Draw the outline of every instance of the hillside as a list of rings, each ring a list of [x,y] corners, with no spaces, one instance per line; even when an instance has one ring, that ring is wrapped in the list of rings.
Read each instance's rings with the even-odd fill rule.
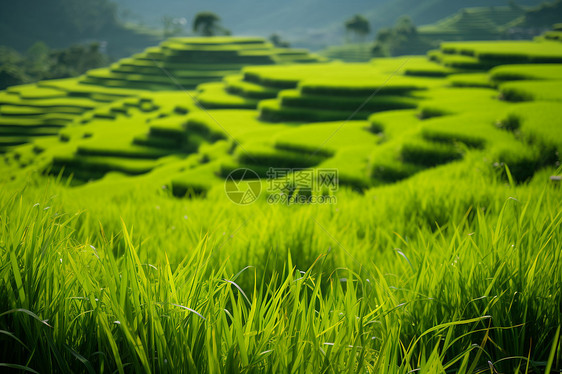
[[[343,42],[343,21],[357,13],[363,14],[371,21],[373,30],[393,24],[401,15],[409,15],[416,24],[428,24],[450,15],[464,7],[506,5],[506,0],[436,0],[420,2],[415,0],[377,0],[368,2],[357,0],[344,2],[334,1],[308,0],[301,1],[293,0],[281,2],[266,2],[254,0],[243,0],[235,2],[223,0],[204,1],[200,0],[189,2],[189,5],[180,0],[167,0],[156,3],[149,0],[115,0],[121,9],[127,9],[139,19],[154,25],[160,25],[162,15],[173,15],[179,17],[186,17],[189,21],[198,11],[211,10],[220,15],[225,26],[232,30],[235,34],[268,36],[276,31],[296,46],[318,49]],[[532,5],[539,4],[541,0],[521,0],[516,3],[523,5]]]
[[[433,23],[416,27],[409,17],[401,17],[393,27],[379,29],[376,34],[375,41],[357,44],[332,45],[318,52],[325,56],[350,62],[357,61],[367,61],[373,57],[406,55],[426,53],[430,49],[438,48],[440,43],[446,41],[531,39],[542,34],[560,19],[559,15],[562,8],[562,1],[558,0],[552,3],[544,3],[535,7],[524,7],[514,4],[507,6],[493,6],[464,8]],[[557,31],[551,31],[544,37],[558,39]]]
[[[497,7],[486,6],[488,7],[465,8],[454,14],[430,25],[423,25],[418,28],[420,35],[438,41],[467,40],[519,39],[530,39],[540,34],[562,19],[562,0],[557,0],[553,2],[546,2],[534,7],[509,6]]]
[[[521,30],[529,29],[534,30],[543,30],[551,25],[559,23],[562,18],[562,0],[557,0],[555,1],[547,2],[531,9],[527,10],[524,15],[510,24],[509,27],[514,32],[521,32]]]
[[[162,15],[172,15],[176,17],[185,17],[190,21],[196,13],[206,10],[212,11],[221,16],[224,25],[229,28],[235,33],[248,34],[256,33],[268,35],[276,31],[289,32],[296,29],[320,28],[330,22],[334,22],[357,13],[362,13],[387,0],[376,0],[368,2],[360,0],[352,0],[344,2],[331,0],[327,1],[317,0],[291,0],[280,2],[249,0],[230,1],[226,0],[195,0],[187,2],[180,0],[165,0],[159,3],[148,0],[115,0],[120,9],[128,9],[133,14],[151,24],[160,25]]]
[[[504,6],[506,7],[487,7],[465,8],[451,16],[445,18],[433,24],[419,27],[419,33],[427,37],[438,40],[479,40],[498,39],[505,35],[505,31],[509,24],[525,15],[525,8],[517,7]],[[552,24],[546,24],[542,26],[547,28]]]
[[[73,44],[85,44],[93,42],[100,42],[104,47],[104,52],[115,58],[125,57],[159,41],[155,36],[143,33],[124,27],[117,19],[115,4],[107,0],[82,1],[62,0],[26,0],[24,1],[4,1],[0,3],[0,45],[6,45],[23,52],[38,41],[42,41],[51,48],[65,48]]]
[[[466,1],[460,0],[436,0],[426,1],[404,0],[395,0],[377,6],[367,14],[371,21],[376,25],[382,25],[389,26],[398,18],[403,15],[409,15],[415,24],[420,25],[429,24],[450,16],[463,8],[478,7],[482,7],[503,6],[507,5],[507,1],[503,0],[499,1],[494,0],[490,1],[486,0],[470,0]],[[537,5],[541,3],[541,0],[522,0],[515,2],[519,5]]]

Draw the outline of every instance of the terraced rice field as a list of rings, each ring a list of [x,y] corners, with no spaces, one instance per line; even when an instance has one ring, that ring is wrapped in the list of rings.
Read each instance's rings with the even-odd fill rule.
[[[9,88],[0,94],[0,306],[0,346],[16,345],[13,353],[0,352],[0,366],[19,370],[61,372],[369,372],[409,373],[553,372],[561,367],[561,242],[560,155],[562,151],[562,44],[547,35],[532,42],[450,42],[424,56],[377,59],[360,63],[330,61],[299,50],[276,49],[259,38],[170,39],[158,47],[82,77]],[[297,173],[308,170],[338,170],[339,190],[320,193],[337,198],[337,204],[271,204],[267,190],[271,168]],[[261,178],[262,193],[253,205],[235,206],[225,194],[239,178],[234,170],[248,168]],[[285,186],[285,194],[298,193],[298,186]]]
[[[518,129],[502,130],[497,125],[508,120],[521,101],[539,102],[558,114],[559,88],[562,55],[561,44],[548,41],[533,42],[477,43],[444,43],[440,51],[424,56],[378,59],[365,63],[345,63],[339,62],[276,64],[246,67],[214,83],[209,74],[197,79],[210,79],[191,91],[148,90],[152,83],[143,89],[108,88],[99,81],[95,84],[90,81],[91,73],[77,80],[42,82],[35,86],[14,87],[3,93],[4,103],[0,108],[3,146],[6,151],[19,144],[24,144],[5,154],[5,163],[22,167],[40,165],[53,174],[74,174],[75,183],[98,179],[111,171],[128,175],[158,174],[158,169],[166,167],[166,177],[155,181],[159,185],[167,185],[179,195],[194,190],[204,193],[220,183],[229,171],[241,167],[255,168],[263,175],[269,167],[326,167],[340,170],[342,183],[361,189],[403,179],[429,167],[462,160],[468,152],[484,152],[492,164],[507,163],[514,170],[520,170],[518,165],[541,164],[551,156],[537,151],[518,138]],[[250,39],[238,44],[225,44],[222,39],[202,48],[200,39],[180,46],[173,38],[161,47],[160,57],[194,53],[232,53],[233,45],[242,47],[236,54],[250,51],[269,56],[258,41]],[[154,67],[173,88],[176,71],[169,71],[170,77]],[[487,68],[511,57],[519,64]],[[209,63],[203,73],[226,74],[226,70],[210,70]],[[453,64],[453,58],[471,59],[472,63]],[[533,174],[529,171],[514,177],[523,180]],[[123,85],[136,85],[138,81],[125,79]],[[543,144],[546,150],[558,146],[554,144]],[[128,58],[120,66],[131,65]],[[132,60],[145,63],[141,57]],[[110,75],[115,67],[104,72]],[[530,64],[520,64],[526,58]]]
[[[108,68],[91,70],[84,76],[77,78],[39,82],[38,84],[10,88],[0,94],[0,133],[10,135],[12,139],[3,142],[0,151],[5,151],[11,146],[24,143],[36,136],[51,135],[64,126],[76,120],[82,121],[81,115],[121,99],[137,97],[157,91],[180,91],[193,90],[198,85],[206,82],[221,81],[224,76],[238,73],[245,65],[259,65],[314,62],[322,61],[322,58],[310,55],[307,51],[291,49],[277,49],[261,38],[171,38],[157,47],[149,48],[142,53],[121,60]],[[102,116],[103,110],[95,113],[96,118]],[[106,114],[109,119],[113,118],[113,114]],[[110,111],[115,108],[105,107]]]

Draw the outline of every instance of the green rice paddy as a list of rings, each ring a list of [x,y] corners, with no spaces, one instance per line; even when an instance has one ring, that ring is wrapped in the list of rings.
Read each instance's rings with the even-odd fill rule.
[[[105,69],[90,71],[82,77],[8,88],[0,98],[0,368],[31,372],[342,373],[551,373],[562,368],[560,335],[562,295],[562,213],[560,156],[562,149],[561,70],[562,44],[546,36],[533,41],[489,42],[448,42],[426,56],[409,56],[350,63],[330,61],[301,50],[276,49],[260,38],[174,38]],[[330,204],[272,204],[267,177],[271,167],[298,170],[338,170],[339,190],[322,192],[322,197],[338,199]],[[238,168],[249,168],[261,177],[262,193],[252,205],[239,206],[225,195],[225,178]]]

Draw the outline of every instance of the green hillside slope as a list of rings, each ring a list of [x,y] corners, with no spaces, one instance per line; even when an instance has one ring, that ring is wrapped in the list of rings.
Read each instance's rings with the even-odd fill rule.
[[[113,58],[125,57],[159,41],[159,37],[123,26],[117,18],[117,8],[115,4],[108,0],[76,1],[62,0],[27,0],[14,2],[6,1],[0,3],[0,45],[6,45],[23,52],[40,40],[45,43],[51,48],[65,48],[71,45],[89,43],[96,41],[104,44],[106,52]]]
[[[490,68],[508,63],[562,64],[562,43],[549,41],[475,42],[443,43],[441,50],[430,53],[429,57],[405,57],[397,59],[376,59],[369,63],[311,63],[315,58],[301,51],[273,49],[258,38],[216,38],[210,39],[173,39],[108,69],[90,72],[79,80],[43,82],[36,86],[12,88],[1,96],[0,119],[3,131],[2,143],[8,165],[23,167],[41,162],[52,173],[73,173],[78,181],[97,179],[112,171],[132,175],[146,174],[157,183],[170,185],[178,196],[193,191],[203,193],[221,183],[222,178],[238,167],[250,167],[263,177],[269,167],[304,168],[315,166],[339,169],[341,182],[359,189],[403,179],[433,166],[462,160],[470,149],[483,150],[493,162],[509,164],[516,179],[524,180],[554,157],[548,152],[561,146],[553,139],[540,151],[523,143],[508,132],[497,130],[493,124],[507,118],[520,104],[510,103],[537,100],[558,113],[553,102],[558,100],[556,77],[543,82],[507,82],[504,74],[500,85],[497,73],[487,73]],[[223,77],[249,63],[271,65],[242,68],[242,74]],[[194,92],[167,92],[180,88],[189,89],[204,81]],[[456,123],[454,132],[444,131],[451,122]],[[470,125],[482,130],[471,134]],[[481,109],[475,114],[468,103]],[[13,147],[31,141],[28,146]],[[225,66],[223,57],[232,63]]]

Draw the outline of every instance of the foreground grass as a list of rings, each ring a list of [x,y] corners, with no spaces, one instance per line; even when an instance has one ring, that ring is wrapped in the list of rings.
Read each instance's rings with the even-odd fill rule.
[[[405,183],[370,191],[363,196],[342,190],[337,206],[270,206],[260,200],[245,210],[211,194],[207,200],[179,201],[144,190],[104,196],[30,183],[23,192],[4,184],[0,200],[0,366],[36,372],[365,372],[412,373],[547,372],[561,367],[560,327],[562,202],[557,184],[541,182],[547,171],[528,184],[516,187],[486,175],[457,178],[464,170],[447,172],[438,169],[422,174]]]

